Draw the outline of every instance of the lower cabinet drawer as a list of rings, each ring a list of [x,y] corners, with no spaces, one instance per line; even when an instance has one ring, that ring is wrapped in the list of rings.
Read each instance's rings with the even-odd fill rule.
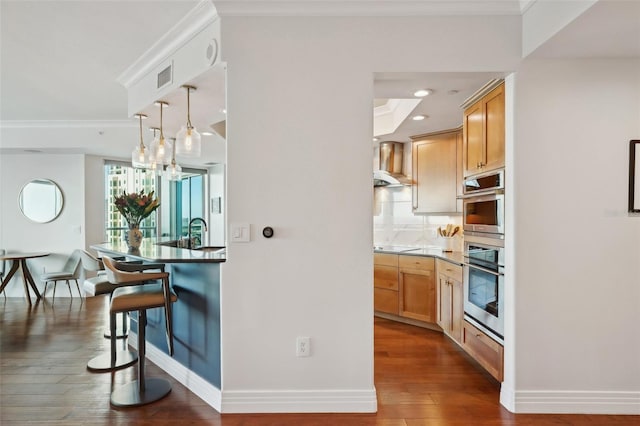
[[[497,380],[502,382],[503,378],[503,346],[492,339],[479,329],[468,322],[464,320],[462,343],[463,348]]]
[[[375,264],[374,267],[374,287],[378,288],[387,289],[398,290],[398,268],[390,266],[379,265]]]
[[[399,306],[398,291],[388,289],[374,288],[374,310],[391,314],[398,315],[399,313]]]

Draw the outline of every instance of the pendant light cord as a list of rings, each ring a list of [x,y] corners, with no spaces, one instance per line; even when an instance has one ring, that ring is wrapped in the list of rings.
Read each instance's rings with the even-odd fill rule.
[[[190,95],[191,87],[187,86],[187,127],[188,129],[192,129],[193,127],[191,123],[190,116]]]
[[[160,107],[160,142],[163,146],[164,145],[164,141],[163,126],[163,113],[164,103],[161,102],[159,103]]]
[[[140,151],[143,152],[144,152],[145,148],[143,140],[142,120],[143,118],[142,114],[138,114],[139,120],[139,125],[140,143]]]

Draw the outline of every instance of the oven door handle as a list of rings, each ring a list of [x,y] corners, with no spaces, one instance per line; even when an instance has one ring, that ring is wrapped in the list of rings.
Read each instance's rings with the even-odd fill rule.
[[[475,265],[464,262],[466,263],[463,264],[469,268],[472,268],[478,270],[491,274],[495,276],[501,276],[505,274],[498,272],[497,272],[493,270]]]

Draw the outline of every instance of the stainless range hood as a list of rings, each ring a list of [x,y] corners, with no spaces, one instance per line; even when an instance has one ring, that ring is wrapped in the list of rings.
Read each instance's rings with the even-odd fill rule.
[[[374,171],[373,176],[374,186],[385,186],[390,187],[411,185],[411,179],[407,177],[403,174],[404,143],[388,141],[386,142],[381,142],[379,148],[379,169]]]

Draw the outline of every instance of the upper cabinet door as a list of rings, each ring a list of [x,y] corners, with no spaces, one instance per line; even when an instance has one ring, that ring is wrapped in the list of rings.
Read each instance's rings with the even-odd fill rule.
[[[451,213],[457,211],[456,197],[457,193],[457,171],[459,167],[457,163],[457,137],[460,131],[451,132],[428,136],[423,139],[414,142],[412,155],[413,161],[412,176],[414,184],[413,191],[413,213]]]
[[[465,110],[463,116],[463,161],[465,177],[479,173],[504,167],[505,123],[504,83],[502,83]]]
[[[504,85],[503,83],[483,98],[484,108],[485,132],[485,154],[483,171],[493,170],[504,167],[505,145],[505,104]]]
[[[464,144],[463,153],[464,175],[466,176],[479,172],[482,162],[484,162],[484,114],[483,103],[479,101],[464,111],[463,122],[463,134]]]

